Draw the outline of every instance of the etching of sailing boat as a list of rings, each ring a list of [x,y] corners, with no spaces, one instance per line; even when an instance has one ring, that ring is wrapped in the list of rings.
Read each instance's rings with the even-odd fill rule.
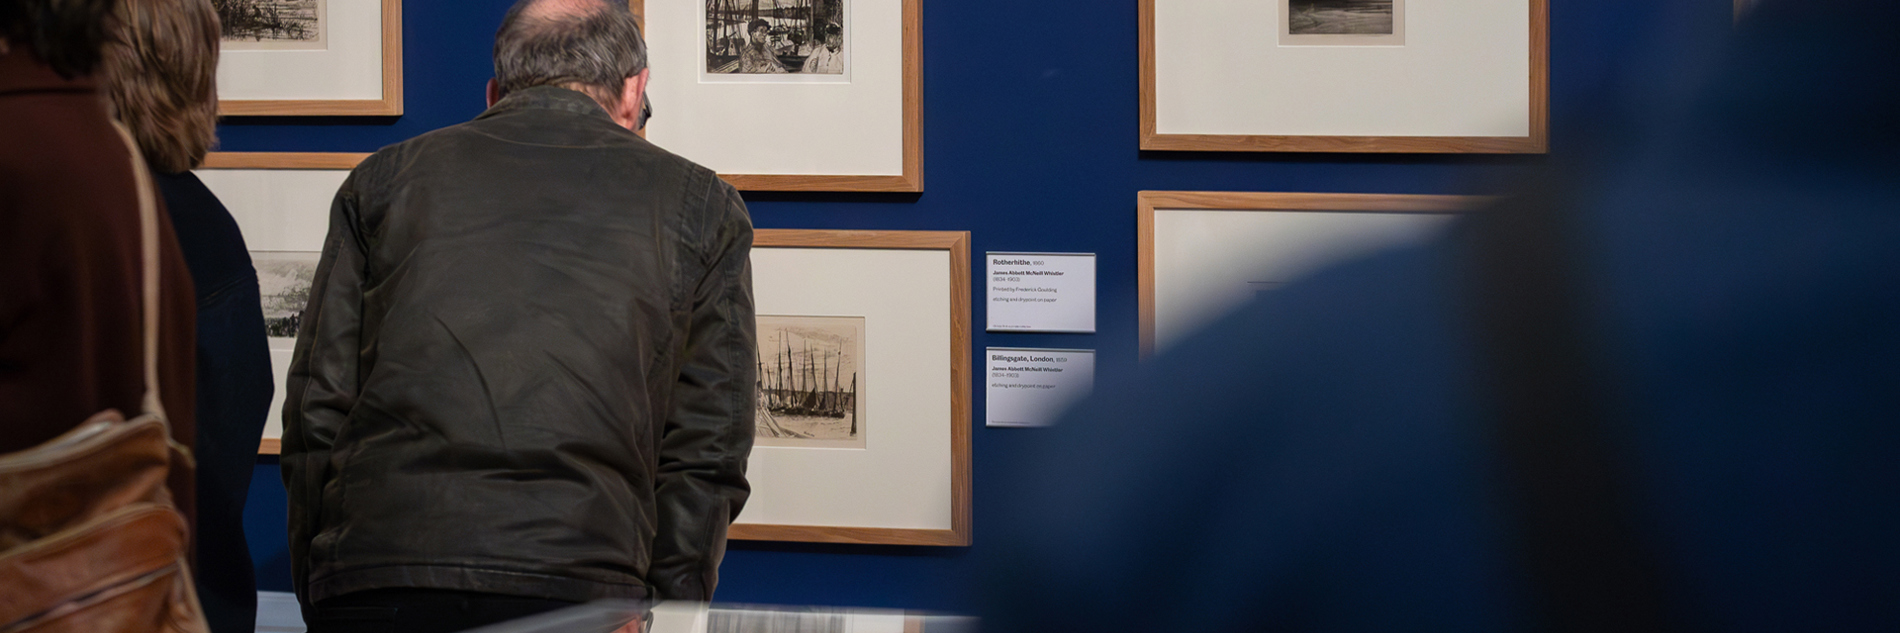
[[[863,336],[863,317],[758,316],[758,401],[755,409],[756,445],[825,448],[864,448],[867,431],[864,415]]]

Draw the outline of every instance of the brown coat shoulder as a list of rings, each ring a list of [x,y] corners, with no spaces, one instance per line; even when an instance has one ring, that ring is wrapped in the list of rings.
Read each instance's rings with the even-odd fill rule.
[[[0,271],[0,366],[0,454],[30,448],[61,434],[102,409],[118,409],[129,417],[137,414],[144,389],[140,320],[140,244],[137,194],[128,149],[110,125],[103,102],[90,80],[65,80],[21,50],[0,55]],[[161,396],[177,440],[190,447],[194,432],[194,290],[167,216],[161,210],[161,285],[160,370]],[[191,504],[189,471],[174,468],[173,493],[189,517]]]

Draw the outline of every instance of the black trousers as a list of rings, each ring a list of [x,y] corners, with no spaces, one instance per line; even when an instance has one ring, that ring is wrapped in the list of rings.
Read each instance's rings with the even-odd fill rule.
[[[367,590],[327,599],[315,604],[315,620],[307,623],[309,633],[450,633],[529,616],[578,604],[574,602],[464,591],[407,588]]]

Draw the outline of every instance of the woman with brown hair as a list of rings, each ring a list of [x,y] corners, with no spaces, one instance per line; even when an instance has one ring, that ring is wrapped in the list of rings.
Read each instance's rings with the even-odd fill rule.
[[[104,51],[101,78],[118,118],[130,129],[154,174],[196,288],[197,324],[196,497],[197,588],[213,633],[248,632],[255,628],[256,595],[253,569],[243,530],[242,512],[274,388],[255,272],[238,226],[228,211],[190,170],[200,165],[215,139],[217,101],[215,83],[220,36],[218,18],[210,0],[116,0],[114,36]]]

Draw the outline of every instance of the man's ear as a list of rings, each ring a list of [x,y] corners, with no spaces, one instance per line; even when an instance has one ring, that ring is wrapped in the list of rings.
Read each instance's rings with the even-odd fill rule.
[[[491,78],[487,83],[486,94],[487,107],[492,107],[501,99],[500,89],[498,83],[495,79]]]
[[[616,111],[612,113],[617,123],[633,131],[639,131],[639,115],[642,109],[646,89],[650,75],[650,69],[642,69],[639,73],[627,79],[623,85],[623,89]]]

